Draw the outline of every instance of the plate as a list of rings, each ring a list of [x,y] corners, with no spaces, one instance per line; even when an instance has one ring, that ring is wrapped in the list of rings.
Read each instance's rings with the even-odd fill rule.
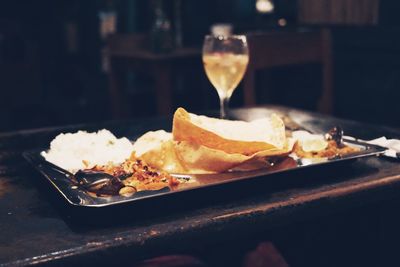
[[[24,158],[36,168],[50,183],[53,188],[70,204],[74,206],[93,208],[98,208],[129,203],[133,205],[149,199],[166,198],[179,196],[180,193],[187,192],[186,196],[197,190],[206,189],[222,189],[230,184],[234,184],[243,181],[254,182],[257,186],[257,181],[266,177],[270,177],[272,179],[274,175],[309,168],[314,168],[318,166],[327,166],[341,162],[348,162],[360,158],[381,155],[385,150],[385,148],[357,141],[349,140],[344,140],[347,145],[358,147],[361,151],[340,157],[320,160],[300,159],[296,160],[290,157],[284,159],[274,163],[272,167],[257,170],[214,174],[180,175],[172,175],[182,179],[186,179],[189,181],[179,185],[176,189],[165,188],[157,191],[141,191],[129,197],[120,196],[98,197],[92,195],[81,189],[74,186],[65,171],[49,162],[48,162],[40,155],[40,151],[28,151],[23,153]]]

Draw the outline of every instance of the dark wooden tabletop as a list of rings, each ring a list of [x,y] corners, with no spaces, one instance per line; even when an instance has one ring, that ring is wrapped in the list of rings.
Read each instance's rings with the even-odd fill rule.
[[[126,207],[109,211],[97,210],[96,217],[92,217],[84,211],[77,214],[32,167],[22,158],[21,153],[27,150],[45,148],[58,133],[80,129],[92,130],[107,128],[119,136],[133,137],[152,129],[170,129],[171,118],[160,118],[112,122],[94,125],[82,125],[31,130],[0,134],[0,265],[11,266],[38,264],[78,264],[83,266],[87,263],[102,265],[107,265],[128,260],[132,262],[136,260],[160,254],[186,251],[197,246],[205,246],[210,243],[238,237],[280,224],[287,224],[339,210],[384,200],[396,195],[400,189],[400,163],[393,159],[373,157],[362,159],[332,168],[326,167],[279,175],[276,182],[264,187],[243,186],[243,192],[224,194],[210,201],[188,203],[183,201],[178,208],[169,207],[168,212],[161,211],[168,207],[149,207],[147,211],[137,212]],[[264,116],[273,109],[294,118],[308,128],[328,129],[335,125],[341,125],[347,133],[362,138],[371,138],[384,135],[390,138],[400,137],[400,132],[394,129],[372,126],[279,107],[235,110],[235,116],[246,119]],[[100,217],[104,216],[104,224]]]

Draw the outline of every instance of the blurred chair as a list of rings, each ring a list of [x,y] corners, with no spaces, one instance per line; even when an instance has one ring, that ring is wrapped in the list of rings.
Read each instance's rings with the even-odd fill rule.
[[[181,254],[177,254],[154,257],[155,258],[148,259],[134,265],[134,267],[197,267],[220,266],[232,266],[231,262],[231,255],[223,253],[224,249],[222,249],[220,254],[217,254],[218,259],[208,257],[208,265],[200,259],[190,255]],[[279,251],[271,241],[265,241],[260,243],[252,250],[240,255],[243,259],[236,262],[233,266],[242,267],[288,267],[289,265]],[[225,257],[230,257],[229,260]]]
[[[243,267],[288,267],[289,265],[279,251],[272,242],[268,241],[260,242],[255,249],[246,254],[243,263]]]
[[[166,115],[171,113],[173,108],[172,101],[173,74],[181,68],[187,67],[193,64],[193,60],[200,62],[201,50],[196,48],[178,48],[168,53],[153,53],[150,48],[150,43],[145,35],[131,34],[116,34],[108,37],[106,47],[104,52],[109,64],[109,86],[113,116],[116,118],[126,117],[129,113],[127,109],[126,98],[122,89],[125,70],[130,70],[150,74],[154,79],[155,94],[156,102],[156,107],[158,115]],[[140,101],[136,103],[140,104]]]
[[[333,113],[333,78],[331,41],[331,36],[328,30],[317,30],[315,31],[293,32],[277,32],[251,33],[247,35],[249,48],[250,58],[248,69],[245,75],[243,83],[244,91],[244,102],[246,106],[251,106],[256,104],[255,83],[256,72],[264,69],[282,66],[312,63],[320,63],[322,68],[322,89],[321,96],[317,105],[318,111],[325,113]]]

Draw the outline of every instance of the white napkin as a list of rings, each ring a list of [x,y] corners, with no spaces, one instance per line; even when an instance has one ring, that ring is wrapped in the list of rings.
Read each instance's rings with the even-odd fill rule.
[[[380,146],[387,148],[387,149],[384,154],[386,156],[394,158],[399,158],[396,153],[400,153],[400,140],[398,139],[387,139],[385,136],[371,140],[365,140],[357,139],[358,140],[359,140],[363,142]],[[356,139],[356,138],[349,136],[345,136],[346,140],[347,139],[357,140]]]

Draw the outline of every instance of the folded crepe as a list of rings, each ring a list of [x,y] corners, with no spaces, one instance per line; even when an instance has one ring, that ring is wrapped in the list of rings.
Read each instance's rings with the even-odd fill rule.
[[[192,114],[180,107],[174,114],[172,134],[162,130],[146,133],[135,142],[134,149],[135,156],[142,158],[151,166],[173,173],[214,173],[223,172],[234,169],[244,170],[261,168],[269,165],[265,158],[285,156],[289,154],[291,149],[286,139],[284,123],[277,115],[273,115],[269,118],[260,119],[249,122],[223,120]]]
[[[190,143],[201,145],[206,147],[223,151],[227,153],[236,153],[246,155],[251,155],[261,151],[275,149],[283,149],[285,145],[286,140],[284,123],[278,116],[274,114],[269,118],[258,119],[250,122],[219,119],[196,115],[188,112],[182,108],[178,108],[174,114],[173,123],[173,139],[176,141],[186,141]]]

